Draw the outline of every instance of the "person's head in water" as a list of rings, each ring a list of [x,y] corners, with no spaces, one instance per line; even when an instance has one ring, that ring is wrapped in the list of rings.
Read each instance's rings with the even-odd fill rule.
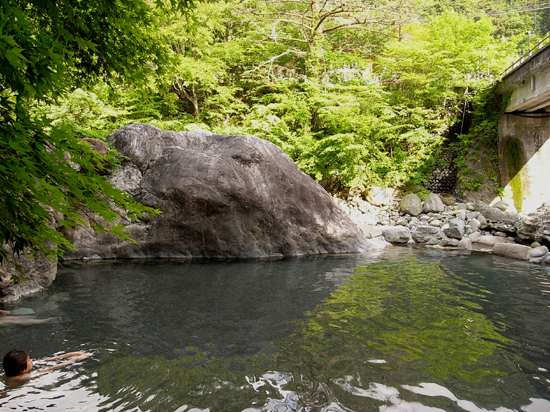
[[[32,362],[27,351],[23,349],[13,349],[4,356],[3,361],[3,366],[6,376],[16,376],[21,375],[31,370],[33,366]]]

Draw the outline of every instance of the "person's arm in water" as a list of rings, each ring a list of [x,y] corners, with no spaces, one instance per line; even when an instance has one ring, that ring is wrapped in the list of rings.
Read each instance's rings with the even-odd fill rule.
[[[60,369],[76,361],[87,358],[90,356],[82,352],[71,352],[68,353],[44,359],[42,362],[49,362],[67,358],[70,358],[65,361],[48,368],[31,374],[30,378],[37,377],[55,370]]]
[[[45,362],[53,361],[66,358],[69,357],[73,358],[74,357],[79,359],[73,359],[72,362],[76,360],[83,359],[89,357],[89,355],[79,351],[75,352],[71,352],[60,355],[53,357],[44,359]]]

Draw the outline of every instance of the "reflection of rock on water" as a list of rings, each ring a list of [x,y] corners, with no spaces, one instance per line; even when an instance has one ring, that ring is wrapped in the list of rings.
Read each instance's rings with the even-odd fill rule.
[[[354,266],[349,268],[335,268],[331,271],[325,273],[325,279],[329,282],[334,285],[338,285],[342,283],[347,280],[350,276],[354,274]]]

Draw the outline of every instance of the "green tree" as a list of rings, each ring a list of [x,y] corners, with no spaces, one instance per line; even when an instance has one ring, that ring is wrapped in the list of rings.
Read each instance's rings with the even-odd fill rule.
[[[449,105],[456,101],[457,92],[489,84],[493,81],[493,77],[499,74],[507,63],[508,51],[508,44],[493,37],[494,27],[488,17],[475,20],[454,12],[447,12],[433,18],[428,24],[411,26],[403,41],[389,44],[384,57],[380,64],[384,80],[396,83],[396,102],[407,102],[407,106],[421,106],[448,111]]]
[[[338,40],[349,44],[351,38],[358,37],[357,46],[368,38],[368,43],[380,43],[380,38],[400,37],[402,27],[414,18],[418,1],[412,0],[366,2],[355,0],[348,1],[338,0],[333,1],[305,0],[290,2],[282,0],[273,1],[267,4],[251,0],[244,4],[247,8],[246,12],[250,20],[258,23],[258,29],[264,40],[271,41],[280,46],[280,53],[270,58],[275,60],[290,54],[295,56],[300,62],[297,68],[300,74],[323,81],[326,77],[330,61],[327,61],[327,53],[337,46]]]
[[[237,41],[233,41],[229,29],[231,22],[229,14],[232,4],[223,2],[201,4],[190,14],[195,22],[195,26],[189,27],[183,19],[173,18],[169,15],[163,30],[163,34],[169,43],[177,61],[173,71],[167,75],[165,80],[167,89],[175,93],[180,101],[181,106],[194,116],[196,120],[201,118],[202,112],[206,108],[212,116],[219,117],[226,121],[229,116],[238,112],[242,104],[233,96],[239,91],[232,76],[235,63],[242,60],[243,49]]]
[[[100,214],[103,223],[91,223],[97,229],[108,229],[121,236],[126,236],[120,226],[110,224],[118,218],[120,209],[128,211],[128,215],[135,218],[152,211],[137,204],[126,194],[115,189],[98,175],[103,163],[87,146],[79,141],[70,130],[56,127],[44,117],[34,116],[32,110],[36,104],[55,102],[72,88],[101,77],[118,81],[124,79],[137,80],[149,72],[161,70],[167,62],[167,52],[152,27],[155,21],[155,5],[146,0],[105,0],[90,2],[81,2],[73,0],[43,1],[2,0],[0,6],[0,245],[8,244],[15,253],[41,251],[53,258],[57,252],[50,244],[70,247],[66,239],[53,227],[52,220],[55,216],[60,226],[69,227],[84,223],[87,211]],[[183,9],[192,5],[192,0],[173,1],[173,6]],[[6,256],[6,251],[0,247],[0,263]],[[168,4],[157,3],[159,7],[167,8]]]

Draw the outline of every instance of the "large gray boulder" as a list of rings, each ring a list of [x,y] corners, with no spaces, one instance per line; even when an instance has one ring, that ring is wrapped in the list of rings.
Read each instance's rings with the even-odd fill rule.
[[[331,253],[361,252],[373,248],[350,219],[334,202],[328,193],[310,177],[301,171],[279,147],[267,141],[251,136],[218,135],[205,132],[166,132],[148,124],[131,124],[110,135],[109,141],[127,159],[119,172],[112,177],[114,184],[132,194],[137,201],[162,211],[162,215],[137,223],[123,222],[138,244],[122,241],[81,228],[68,235],[80,252],[67,252],[65,259],[85,258],[198,257],[221,258],[275,257]]]
[[[57,264],[51,260],[47,259],[42,255],[35,259],[30,255],[22,254],[15,256],[11,255],[11,250],[6,244],[2,247],[10,257],[0,265],[0,303],[6,303],[16,301],[22,297],[42,291],[50,285],[56,277],[57,271]],[[20,279],[13,281],[12,276]],[[21,271],[15,270],[18,265]]]

